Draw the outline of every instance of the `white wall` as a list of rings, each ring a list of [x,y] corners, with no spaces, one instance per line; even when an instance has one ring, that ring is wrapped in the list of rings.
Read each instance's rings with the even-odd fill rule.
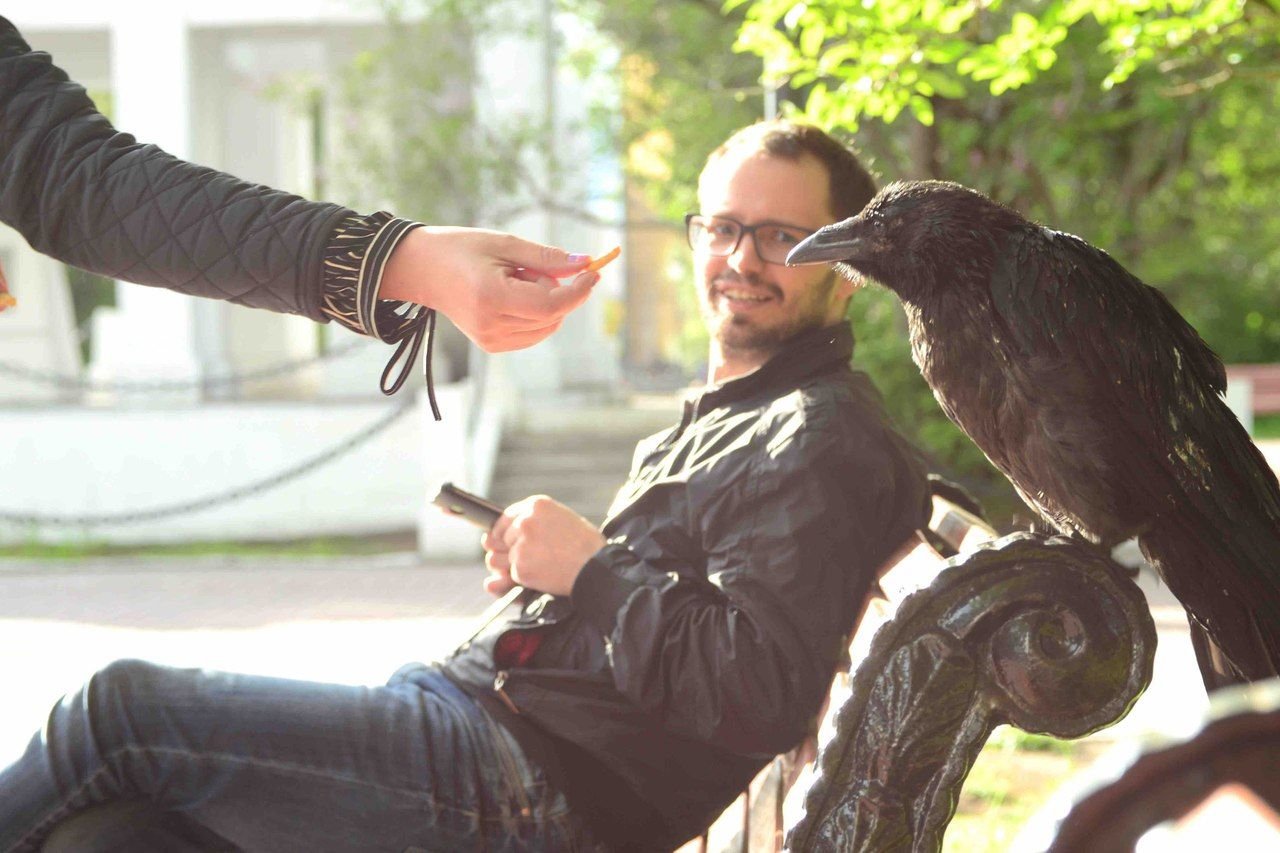
[[[621,189],[621,161],[603,157],[594,148],[587,127],[593,92],[574,72],[560,68],[555,31],[564,31],[569,44],[579,40],[572,21],[554,16],[552,0],[537,0],[523,7],[520,23],[528,30],[486,33],[478,46],[479,82],[475,96],[479,119],[496,134],[517,116],[552,122],[554,154],[565,174],[552,186],[543,163],[531,154],[525,168],[563,205],[582,205],[588,213],[622,222],[620,199],[609,201],[609,195]],[[566,390],[606,394],[618,384],[620,355],[619,338],[608,335],[605,327],[606,299],[621,293],[624,264],[616,263],[605,269],[593,298],[567,318],[558,334],[529,349],[513,354],[507,364],[514,382],[526,398],[535,403]],[[507,221],[486,224],[533,239],[549,242],[573,251],[599,255],[622,243],[622,229],[535,207]]]
[[[64,266],[33,251],[16,232],[0,224],[0,262],[17,303],[0,317],[0,365],[78,379],[81,373],[80,356],[75,330],[74,314]],[[67,401],[77,398],[75,390],[37,381],[29,382],[9,372],[0,371],[0,404]]]
[[[175,504],[243,486],[296,465],[360,432],[402,402],[402,398],[359,402],[222,404],[142,410],[97,410],[81,407],[0,410],[0,472],[0,512],[70,515],[125,512]],[[0,521],[0,542],[75,540],[139,543],[233,539],[269,539],[382,532],[415,528],[422,507],[445,480],[466,480],[465,455],[449,451],[461,442],[469,390],[463,382],[436,389],[447,420],[435,423],[424,401],[372,441],[301,478],[261,494],[204,511],[141,524],[112,524],[96,528],[26,527]],[[473,553],[478,539],[471,531],[457,530]],[[448,550],[458,548],[455,542],[440,542]]]

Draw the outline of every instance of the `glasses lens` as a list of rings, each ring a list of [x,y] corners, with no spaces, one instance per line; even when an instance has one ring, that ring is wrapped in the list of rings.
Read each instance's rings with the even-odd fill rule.
[[[754,235],[756,250],[763,261],[778,264],[784,263],[789,252],[809,234],[805,231],[798,229],[779,226],[762,226],[757,228]]]
[[[793,227],[767,224],[750,227],[746,227],[734,220],[720,217],[707,217],[690,214],[687,218],[687,237],[690,247],[696,251],[703,251],[714,256],[728,256],[734,252],[745,232],[752,233],[755,250],[759,258],[767,263],[784,264],[789,251],[812,232]]]
[[[742,227],[734,221],[715,217],[691,216],[688,222],[688,239],[691,247],[697,250],[703,250],[715,255],[726,255],[731,254],[737,243]]]

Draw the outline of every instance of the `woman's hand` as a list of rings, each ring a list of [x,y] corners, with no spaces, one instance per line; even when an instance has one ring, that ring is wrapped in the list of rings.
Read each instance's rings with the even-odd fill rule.
[[[514,350],[534,345],[558,329],[565,316],[584,302],[599,279],[598,272],[583,272],[591,257],[524,240],[502,232],[458,227],[426,226],[409,231],[395,248],[384,269],[379,292],[380,299],[402,300],[433,308],[444,314],[481,348],[489,352]],[[557,279],[577,274],[572,282],[562,285]]]

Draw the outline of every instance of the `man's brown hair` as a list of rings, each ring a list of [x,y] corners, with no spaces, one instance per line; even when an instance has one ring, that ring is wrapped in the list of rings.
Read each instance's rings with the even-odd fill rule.
[[[808,154],[823,165],[828,175],[829,203],[838,220],[857,215],[877,192],[876,183],[851,149],[816,126],[782,119],[758,122],[738,130],[709,155],[702,174],[729,152],[741,150],[759,151],[775,157],[795,161]]]

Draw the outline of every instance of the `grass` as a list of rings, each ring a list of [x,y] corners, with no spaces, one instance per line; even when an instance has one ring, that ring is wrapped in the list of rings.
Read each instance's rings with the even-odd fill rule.
[[[1028,734],[1003,726],[997,728],[980,754],[963,787],[955,815],[946,832],[942,853],[1001,853],[1007,849],[1027,822],[1067,778],[1086,767],[1100,754],[1102,747],[1095,742],[1064,741],[1049,737]]]
[[[1255,418],[1254,423],[1254,437],[1258,439],[1268,440],[1269,439],[1280,439],[1280,414],[1274,415],[1260,415]]]
[[[234,556],[322,557],[355,556],[416,550],[416,538],[412,531],[346,537],[320,537],[275,541],[205,541],[151,545],[123,545],[92,540],[52,543],[33,541],[9,545],[0,545],[0,558],[19,559],[75,560],[87,558],[137,556],[149,557]]]

